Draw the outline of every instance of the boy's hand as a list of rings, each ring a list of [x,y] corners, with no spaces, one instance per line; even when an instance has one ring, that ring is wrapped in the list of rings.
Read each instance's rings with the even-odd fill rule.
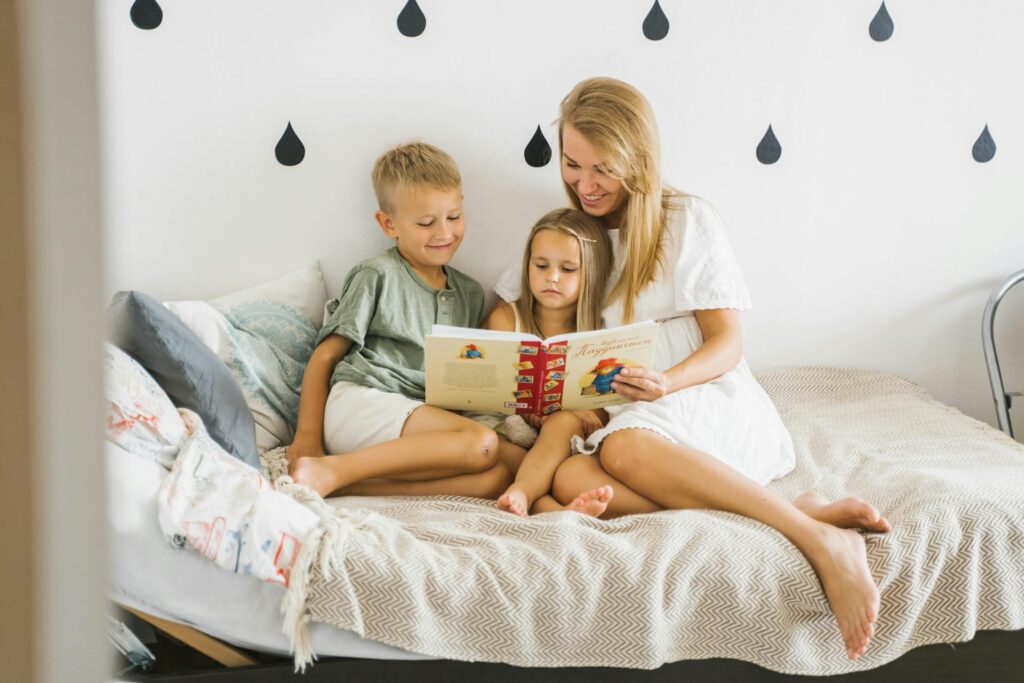
[[[321,440],[315,438],[307,437],[297,434],[292,444],[287,449],[285,454],[289,464],[289,471],[299,457],[321,457],[325,455]]]

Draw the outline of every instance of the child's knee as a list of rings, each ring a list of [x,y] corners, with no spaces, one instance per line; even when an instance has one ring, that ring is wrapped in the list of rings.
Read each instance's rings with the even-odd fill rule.
[[[548,417],[541,429],[549,429],[554,428],[568,431],[577,432],[582,435],[583,425],[581,418],[572,411],[558,411]]]
[[[481,472],[492,469],[500,462],[499,451],[499,438],[493,430],[481,425],[477,425],[464,433],[465,444],[465,451],[468,458],[468,464],[470,471]]]

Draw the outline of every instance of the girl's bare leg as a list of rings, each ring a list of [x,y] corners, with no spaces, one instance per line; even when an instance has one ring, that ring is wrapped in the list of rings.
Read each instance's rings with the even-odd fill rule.
[[[325,497],[336,491],[363,480],[381,478],[438,479],[463,474],[484,472],[493,468],[500,461],[498,436],[490,429],[468,418],[431,406],[420,406],[408,417],[399,438],[349,453],[296,459],[291,468],[292,477],[297,482],[310,487]]]
[[[429,496],[448,495],[495,499],[506,489],[513,478],[505,464],[499,463],[485,472],[453,476],[442,479],[422,481],[399,481],[388,479],[371,479],[358,482],[339,491],[339,495],[378,496]]]
[[[707,454],[668,441],[644,429],[625,429],[609,435],[602,443],[599,459],[604,470],[640,495],[665,508],[697,508],[730,511],[764,523],[779,531],[803,553],[820,579],[833,610],[850,658],[854,660],[863,654],[873,633],[879,610],[879,593],[867,565],[865,543],[858,533],[821,522]]]
[[[608,519],[629,514],[645,513],[660,511],[662,507],[641,496],[621,482],[615,479],[602,469],[597,457],[589,455],[576,455],[569,458],[557,469],[552,487],[552,495],[546,495],[538,498],[531,509],[533,514],[571,509],[587,502],[581,499],[588,493],[609,486],[615,492],[605,510],[598,514],[603,518]]]
[[[526,455],[513,483],[497,502],[499,508],[521,516],[526,516],[534,501],[550,490],[556,469],[571,455],[571,440],[573,436],[583,436],[583,427],[581,419],[569,411],[563,411],[551,415],[542,426],[535,444]]]

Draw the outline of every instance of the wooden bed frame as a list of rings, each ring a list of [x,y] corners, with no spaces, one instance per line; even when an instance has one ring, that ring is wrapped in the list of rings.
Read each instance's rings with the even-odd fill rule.
[[[577,667],[555,669],[523,668],[501,664],[460,662],[448,660],[391,660],[328,658],[319,660],[303,674],[295,674],[291,660],[241,650],[190,627],[165,620],[135,609],[123,607],[160,631],[211,660],[207,668],[178,672],[122,675],[118,680],[143,682],[172,681],[179,683],[277,683],[283,681],[318,683],[345,681],[463,681],[486,680],[490,683],[528,682],[533,683],[676,683],[684,681],[715,683],[728,681],[763,682],[828,679],[855,682],[959,683],[969,681],[995,683],[1024,681],[1024,631],[982,631],[971,641],[959,644],[935,644],[914,649],[891,663],[873,670],[829,677],[814,677],[780,674],[750,663],[729,659],[688,660],[667,664],[655,670]]]

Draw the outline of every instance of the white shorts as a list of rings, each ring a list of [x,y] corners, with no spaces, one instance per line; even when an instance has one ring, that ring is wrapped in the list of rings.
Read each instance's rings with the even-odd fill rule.
[[[391,393],[349,382],[342,381],[334,384],[330,391],[326,404],[324,422],[324,440],[328,455],[346,453],[379,444],[400,437],[406,421],[410,414],[425,403],[397,393]]]

